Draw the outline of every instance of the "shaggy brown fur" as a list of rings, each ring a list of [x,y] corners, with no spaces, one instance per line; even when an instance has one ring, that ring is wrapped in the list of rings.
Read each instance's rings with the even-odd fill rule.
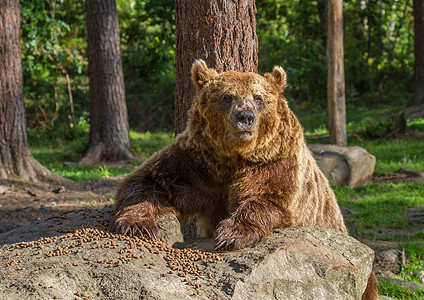
[[[117,191],[113,227],[118,232],[133,234],[137,233],[155,238],[157,232],[156,217],[173,211],[183,223],[193,216],[198,216],[202,237],[215,235],[216,249],[240,249],[257,243],[277,228],[318,225],[331,227],[347,234],[343,218],[331,187],[316,163],[304,140],[303,129],[282,94],[286,86],[286,75],[282,67],[275,67],[272,73],[261,76],[257,74],[231,71],[218,74],[215,70],[209,69],[203,61],[198,60],[192,66],[192,78],[198,90],[189,114],[189,123],[187,129],[177,137],[174,143],[158,153],[122,182]]]

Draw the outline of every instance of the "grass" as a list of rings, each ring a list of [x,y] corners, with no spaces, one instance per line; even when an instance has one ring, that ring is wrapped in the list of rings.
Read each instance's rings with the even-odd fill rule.
[[[416,212],[424,212],[424,184],[420,183],[408,183],[396,184],[388,183],[390,184],[377,185],[375,184],[354,188],[335,186],[333,188],[336,194],[340,206],[354,210],[356,214],[346,220],[355,224],[355,230],[354,234],[358,236],[376,239],[387,239],[386,235],[376,233],[388,229],[396,229],[407,228],[413,225],[402,217],[413,210]],[[408,238],[400,235],[396,238]]]
[[[150,157],[156,152],[173,142],[173,134],[169,133],[138,133],[130,130],[131,148],[138,158],[130,164],[115,167],[105,166],[94,167],[78,166],[78,162],[82,159],[83,155],[87,148],[88,140],[88,129],[79,130],[79,132],[70,134],[73,130],[61,128],[51,132],[41,131],[29,131],[28,136],[30,147],[30,151],[35,158],[50,170],[63,177],[79,182],[90,180],[103,179],[108,177],[131,173],[143,161]],[[78,138],[74,137],[79,134]]]
[[[349,144],[351,145],[360,146],[366,149],[367,151],[376,156],[377,160],[376,161],[375,174],[387,174],[396,172],[400,167],[416,171],[424,172],[424,151],[423,147],[424,141],[405,138],[406,139],[392,140],[379,139],[377,140],[369,140],[362,142],[358,142],[356,141]]]
[[[413,282],[422,283],[418,277],[418,273],[424,270],[424,232],[421,233],[420,238],[401,244],[401,247],[405,248],[408,253],[410,257],[410,263],[409,263],[403,267],[399,276],[400,279]]]
[[[420,300],[424,299],[424,290],[422,289],[418,289],[415,291],[406,287],[398,285],[398,284],[390,282],[384,281],[380,281],[379,284],[379,291],[380,295],[385,295],[392,298],[396,299],[415,300]]]

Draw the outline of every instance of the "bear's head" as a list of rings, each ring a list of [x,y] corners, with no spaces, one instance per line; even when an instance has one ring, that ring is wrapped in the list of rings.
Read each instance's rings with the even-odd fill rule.
[[[254,162],[262,162],[291,156],[293,147],[298,147],[300,137],[303,141],[303,131],[298,121],[287,105],[287,101],[282,94],[287,84],[285,71],[280,67],[274,67],[273,71],[262,76],[254,73],[229,71],[218,74],[214,69],[209,69],[203,60],[196,60],[192,67],[192,79],[196,87],[196,95],[189,113],[188,133],[192,135],[193,139],[200,139],[202,143],[212,147],[221,154],[228,156],[239,156]]]

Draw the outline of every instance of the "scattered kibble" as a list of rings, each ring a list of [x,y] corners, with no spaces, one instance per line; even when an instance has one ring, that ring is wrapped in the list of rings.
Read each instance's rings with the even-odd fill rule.
[[[203,267],[195,262],[200,261],[211,263],[224,260],[220,254],[196,249],[184,248],[186,249],[176,249],[167,244],[164,239],[158,239],[153,241],[144,237],[135,236],[131,237],[119,234],[114,234],[107,231],[108,223],[102,219],[104,212],[98,213],[81,212],[81,217],[95,219],[96,223],[90,224],[90,226],[75,229],[60,227],[56,230],[63,235],[50,237],[41,237],[38,241],[22,242],[10,245],[14,249],[36,248],[34,253],[50,258],[76,254],[81,252],[82,246],[86,245],[86,249],[94,249],[89,251],[95,251],[100,248],[114,250],[118,255],[113,258],[104,258],[93,260],[74,262],[66,262],[65,265],[70,266],[78,266],[82,263],[92,265],[96,263],[102,265],[106,268],[120,267],[138,260],[144,260],[144,255],[139,252],[143,251],[147,251],[152,254],[162,256],[170,270],[166,273],[160,275],[165,278],[168,274],[175,274],[181,278],[187,284],[197,288],[203,287],[201,283],[196,283],[188,279],[193,277],[197,282],[201,278],[208,279],[212,279],[212,272],[204,272]],[[13,260],[1,264],[2,267],[8,267],[15,266],[15,270],[22,270],[26,269],[21,265],[27,252],[18,251],[15,256],[23,258],[17,261]],[[53,223],[62,224],[62,220],[66,219],[65,214],[60,216],[47,218]],[[47,265],[37,267],[39,270],[54,269],[58,266],[49,264],[46,259]],[[78,297],[92,298],[80,292],[75,294]],[[153,269],[153,265],[149,263],[142,264],[149,269]],[[209,284],[213,287],[213,282]],[[40,283],[41,286],[47,287]],[[104,240],[107,238],[112,240]]]

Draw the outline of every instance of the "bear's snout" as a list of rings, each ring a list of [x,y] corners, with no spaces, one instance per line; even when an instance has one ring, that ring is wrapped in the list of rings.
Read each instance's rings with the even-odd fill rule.
[[[238,124],[240,126],[245,129],[246,129],[252,126],[255,122],[255,115],[252,111],[248,110],[243,110],[236,113],[236,121]]]

